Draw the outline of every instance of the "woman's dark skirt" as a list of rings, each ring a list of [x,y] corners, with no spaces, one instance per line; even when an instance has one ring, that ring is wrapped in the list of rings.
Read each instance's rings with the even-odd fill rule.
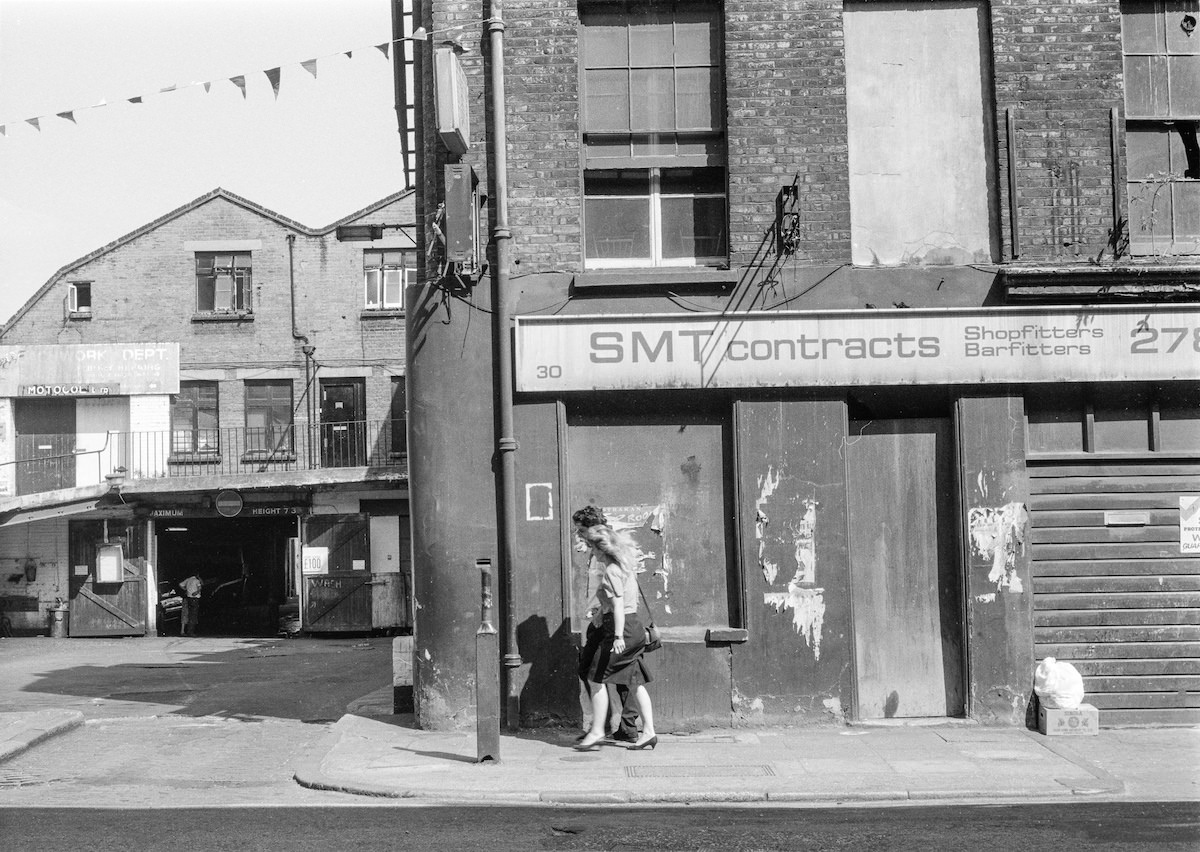
[[[615,623],[611,613],[604,613],[601,631],[601,638],[587,675],[589,682],[619,684],[633,688],[652,681],[653,677],[644,660],[645,648],[645,628],[637,613],[626,613],[624,627],[625,650],[620,654],[613,653],[613,644],[615,640]]]

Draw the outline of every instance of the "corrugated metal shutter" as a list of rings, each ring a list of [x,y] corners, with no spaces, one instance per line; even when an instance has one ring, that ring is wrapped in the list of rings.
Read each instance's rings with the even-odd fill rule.
[[[1071,662],[1082,672],[1088,702],[1101,709],[1101,725],[1200,723],[1200,557],[1180,553],[1180,496],[1200,494],[1200,461],[1086,460],[1076,462],[1029,462],[1036,658],[1051,656]]]

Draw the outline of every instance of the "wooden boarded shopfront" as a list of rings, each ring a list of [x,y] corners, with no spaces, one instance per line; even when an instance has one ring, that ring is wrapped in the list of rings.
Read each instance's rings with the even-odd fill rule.
[[[1096,386],[1051,394],[1031,394],[1027,399],[1030,445],[1031,513],[1036,655],[1071,661],[1083,675],[1088,702],[1101,709],[1101,724],[1194,724],[1200,720],[1200,556],[1187,545],[1188,507],[1200,500],[1200,393],[1193,383],[1176,383],[1155,389]]]

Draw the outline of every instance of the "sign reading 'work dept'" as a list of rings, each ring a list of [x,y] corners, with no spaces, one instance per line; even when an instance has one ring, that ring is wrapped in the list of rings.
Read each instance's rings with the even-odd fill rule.
[[[105,343],[101,344],[80,344],[0,346],[0,397],[33,396],[50,396],[163,395],[179,393],[179,343]]]
[[[1136,307],[957,309],[717,314],[519,317],[516,324],[516,389],[523,392],[620,389],[845,386],[911,384],[1200,380],[1200,310],[1155,305]]]

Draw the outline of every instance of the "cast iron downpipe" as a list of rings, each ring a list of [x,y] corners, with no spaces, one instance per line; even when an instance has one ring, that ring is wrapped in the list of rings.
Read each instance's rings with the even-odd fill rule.
[[[504,58],[503,53],[504,25],[500,0],[492,0],[489,18],[493,131],[491,172],[494,179],[495,201],[495,226],[491,233],[496,247],[496,268],[492,277],[493,291],[493,332],[496,343],[496,396],[499,432],[497,443],[500,465],[500,565],[505,601],[505,634],[506,650],[503,660],[507,673],[506,727],[510,730],[518,730],[520,718],[517,670],[522,664],[517,641],[517,614],[514,574],[514,545],[516,534],[515,452],[518,446],[513,434],[513,416],[511,319],[508,294],[509,257],[511,233],[508,227]]]
[[[295,234],[289,233],[286,237],[289,255],[289,282],[291,325],[293,339],[303,341],[302,350],[305,357],[305,393],[307,425],[310,440],[306,441],[308,448],[308,461],[310,469],[314,466],[313,442],[311,438],[313,433],[314,403],[311,392],[313,360],[315,349],[307,337],[299,332],[296,323],[296,299],[294,269],[294,250]]]

